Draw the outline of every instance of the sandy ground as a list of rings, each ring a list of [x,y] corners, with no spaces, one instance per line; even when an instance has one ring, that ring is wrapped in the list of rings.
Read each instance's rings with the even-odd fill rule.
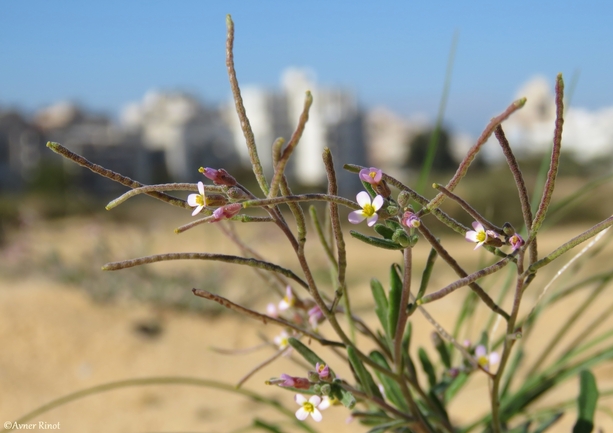
[[[82,262],[103,238],[117,259],[126,259],[146,253],[194,251],[237,253],[237,249],[210,226],[177,236],[171,229],[185,222],[179,219],[149,223],[140,228],[101,220],[76,218],[69,220],[31,224],[10,237],[3,251],[0,288],[0,422],[11,421],[56,398],[96,385],[129,379],[171,376],[207,379],[234,384],[256,365],[274,353],[270,347],[238,356],[217,353],[210,348],[245,349],[261,343],[260,333],[271,338],[281,330],[229,313],[220,315],[182,312],[124,298],[108,303],[95,302],[82,288],[82,283],[65,283],[37,269],[51,251],[64,266],[82,266]],[[232,432],[249,425],[254,417],[278,423],[288,431],[299,431],[290,417],[233,392],[204,387],[180,385],[150,385],[113,390],[84,398],[35,417],[30,423],[59,424],[61,432]],[[267,302],[278,301],[249,270],[221,264],[182,262],[150,265],[162,274],[198,270],[203,276],[189,286],[172,290],[190,290],[193,286],[211,289],[206,276],[216,272],[216,281],[223,283],[223,295],[233,299],[247,299],[253,308],[263,311]],[[349,257],[348,279],[356,312],[375,328],[377,321],[371,306],[368,282],[372,275],[387,283],[389,263],[399,258],[397,252],[364,250],[354,239],[348,239]],[[277,399],[292,412],[297,409],[291,393],[264,385],[265,380],[283,373],[303,375],[303,369],[288,359],[283,357],[255,374],[243,388]],[[487,409],[487,384],[484,377],[475,377],[472,386],[451,405],[451,412],[454,419],[474,420]],[[298,269],[289,249],[275,238],[269,228],[263,226],[257,230],[239,228],[248,240],[266,253],[267,259]],[[541,348],[582,298],[571,297],[539,322],[542,328],[530,338],[529,347]],[[308,423],[323,432],[359,432],[368,430],[356,423],[345,424],[348,413],[342,406],[326,410],[322,424]],[[460,291],[431,306],[430,311],[444,327],[451,328],[463,295]],[[474,269],[480,256],[460,238],[447,243],[468,269]],[[432,353],[430,339],[432,327],[417,315],[414,322],[413,352],[421,345]],[[551,232],[540,245],[544,254],[582,230],[578,228]],[[578,384],[572,379],[554,395],[545,396],[541,405],[576,397]],[[314,242],[309,242],[317,276],[326,282],[325,258]],[[613,367],[610,363],[595,370],[602,390],[613,388]],[[433,276],[433,284],[439,288],[453,280],[453,276],[439,263]],[[600,410],[597,415],[597,425],[608,431],[613,431],[613,419]],[[612,306],[613,293],[608,293],[599,301],[590,317]],[[417,245],[415,268],[420,275],[428,249]],[[326,357],[340,375],[351,377],[337,358],[324,351]],[[571,410],[554,431],[570,431],[575,415]],[[484,308],[476,312],[473,340],[477,338],[478,323],[489,317]],[[142,328],[153,325],[161,330],[159,334],[141,332]],[[526,295],[526,309],[532,305],[539,292]],[[613,410],[612,399],[601,400],[601,407]],[[590,264],[593,269],[600,269],[610,259]],[[92,272],[97,272],[101,264],[92,259]],[[536,287],[542,287],[548,279],[545,273]],[[611,257],[611,248],[607,247],[602,257]],[[602,328],[613,326],[610,317]],[[33,265],[23,267],[24,257]]]

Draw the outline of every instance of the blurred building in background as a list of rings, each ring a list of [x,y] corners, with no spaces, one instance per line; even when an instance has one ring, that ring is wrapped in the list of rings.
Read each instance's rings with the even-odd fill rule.
[[[151,90],[140,101],[129,103],[119,115],[119,122],[113,122],[108,116],[93,114],[72,103],[60,102],[39,111],[29,118],[13,110],[0,110],[0,191],[18,191],[44,176],[58,175],[48,169],[59,166],[70,176],[70,184],[89,190],[115,192],[125,188],[59,158],[44,147],[47,140],[56,141],[96,163],[146,184],[174,181],[196,181],[199,177],[197,170],[201,166],[225,169],[240,174],[251,169],[243,132],[232,99],[219,106],[211,106],[186,93]],[[344,163],[377,167],[405,181],[410,170],[419,170],[418,156],[422,158],[433,129],[432,123],[423,117],[401,117],[383,106],[367,110],[360,106],[356,94],[348,89],[319,86],[311,70],[292,68],[283,72],[278,88],[270,89],[244,85],[242,95],[264,171],[269,180],[273,176],[272,143],[281,136],[289,143],[303,109],[306,90],[314,95],[308,123],[287,168],[287,176],[296,184],[312,187],[324,187],[327,181],[321,153],[327,146],[334,157],[341,193],[350,196],[361,188],[357,176],[342,169]],[[552,84],[539,76],[523,85],[517,95],[527,97],[528,103],[503,124],[506,135],[519,158],[543,154],[550,149],[555,119],[555,108]],[[563,151],[569,152],[582,163],[613,156],[613,107],[592,111],[571,106],[566,113],[563,138]],[[444,159],[452,165],[460,161],[475,141],[474,137],[445,130],[439,135],[445,139]],[[487,162],[500,162],[504,157],[493,137],[482,150]]]

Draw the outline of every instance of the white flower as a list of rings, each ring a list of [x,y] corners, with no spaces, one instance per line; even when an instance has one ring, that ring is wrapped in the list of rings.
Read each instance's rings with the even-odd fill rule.
[[[189,206],[196,207],[191,215],[194,216],[200,212],[206,205],[204,185],[202,182],[198,182],[198,186],[199,194],[190,194],[187,199]]]
[[[294,306],[295,302],[295,298],[292,291],[290,285],[286,286],[286,296],[279,302],[278,307],[279,310],[282,311],[286,310]]]
[[[295,401],[301,406],[296,412],[296,417],[300,420],[304,420],[308,417],[309,413],[316,422],[320,422],[322,419],[322,415],[320,410],[325,410],[330,406],[330,402],[328,398],[322,398],[316,395],[311,396],[308,401],[302,394],[296,394]]]
[[[365,219],[367,220],[367,225],[370,227],[374,225],[378,219],[377,211],[382,207],[384,200],[381,195],[377,195],[371,203],[370,195],[365,191],[358,193],[356,198],[358,203],[362,208],[362,210],[357,210],[350,213],[348,217],[350,223],[357,224],[361,222]]]
[[[492,352],[488,354],[486,349],[484,345],[480,345],[475,348],[475,358],[478,364],[486,370],[489,371],[489,366],[498,363],[499,359],[499,356],[497,352]]]
[[[284,355],[288,356],[291,351],[286,349],[290,348],[288,338],[289,340],[290,336],[286,331],[282,331],[280,334],[274,337],[273,341],[280,351],[287,351]]]

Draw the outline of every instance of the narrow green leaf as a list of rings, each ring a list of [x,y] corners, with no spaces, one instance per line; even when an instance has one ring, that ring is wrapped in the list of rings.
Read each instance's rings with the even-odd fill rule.
[[[371,196],[372,198],[376,197],[377,193],[374,190],[371,184],[362,180],[361,181],[362,185]]]
[[[400,308],[406,308],[406,306],[402,306],[400,305],[402,293],[402,281],[399,273],[400,271],[399,265],[393,263],[390,269],[390,286],[388,310],[388,335],[392,340],[394,337],[398,321]]]
[[[533,433],[541,433],[545,432],[545,431],[559,420],[564,414],[564,412],[558,412],[552,416],[548,419],[544,421],[535,429]]]
[[[437,337],[435,347],[439,354],[441,361],[446,368],[449,369],[451,368],[451,356],[449,351],[449,347],[443,339]]]
[[[277,426],[266,422],[256,418],[253,422],[252,427],[255,429],[257,429],[273,433],[286,433]]]
[[[403,336],[402,345],[403,354],[407,360],[410,360],[409,350],[411,341],[412,331],[412,323],[408,321],[407,326],[407,327]]]
[[[531,425],[532,421],[528,421],[508,431],[508,433],[528,433],[530,425]]]
[[[445,401],[448,402],[452,400],[455,395],[459,392],[466,383],[468,378],[468,373],[461,372],[451,383],[445,392]]]
[[[595,378],[593,374],[588,370],[584,370],[580,372],[580,391],[578,399],[578,419],[573,429],[573,433],[591,433],[594,427],[594,416],[599,395]]]
[[[384,399],[380,391],[374,381],[370,373],[365,367],[353,347],[349,346],[347,348],[348,357],[352,367],[365,393],[370,397],[375,396],[381,399]]]
[[[375,370],[375,373],[378,379],[381,383],[384,389],[386,398],[399,409],[405,411],[409,411],[408,405],[403,396],[398,383],[389,377]],[[372,360],[381,366],[391,371],[389,366],[382,353],[373,350],[369,355]]]
[[[420,360],[422,367],[428,378],[428,381],[431,389],[433,387],[436,385],[436,375],[434,367],[429,358],[427,353],[421,346],[418,350],[418,356]]]
[[[373,227],[376,232],[380,235],[384,237],[385,239],[390,240],[394,234],[394,230],[390,228],[383,224],[378,223]]]
[[[302,355],[305,360],[313,366],[314,366],[318,363],[322,364],[326,364],[317,354],[298,340],[292,337],[288,338],[288,342],[296,351]]]
[[[381,433],[386,431],[390,431],[392,429],[396,427],[399,427],[407,424],[408,423],[404,420],[394,420],[377,426],[368,431],[367,433]],[[392,431],[396,431],[398,430],[394,430]],[[400,430],[403,431],[405,430]]]
[[[431,275],[436,259],[438,255],[435,249],[431,249],[427,260],[426,265],[422,274],[422,278],[416,299],[423,297],[427,289]]]
[[[364,242],[370,245],[381,248],[391,250],[399,250],[405,248],[402,246],[394,242],[390,241],[386,239],[367,236],[361,233],[357,232],[353,230],[350,230],[350,235],[355,238]]]
[[[373,298],[375,302],[375,312],[380,322],[383,329],[387,332],[387,323],[388,307],[388,303],[384,288],[378,280],[373,278],[370,283],[372,292]]]

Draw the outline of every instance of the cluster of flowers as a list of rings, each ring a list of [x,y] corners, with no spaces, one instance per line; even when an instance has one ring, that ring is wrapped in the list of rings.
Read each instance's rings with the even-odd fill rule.
[[[324,410],[334,403],[332,398],[328,396],[331,388],[330,384],[335,378],[328,365],[317,363],[314,371],[308,371],[308,378],[300,377],[294,377],[283,373],[280,378],[274,378],[268,381],[267,384],[298,389],[309,390],[315,393],[308,399],[301,394],[295,394],[295,400],[300,407],[296,412],[296,417],[300,420],[304,420],[310,415],[315,421],[320,422],[323,418],[320,411]]]
[[[364,182],[370,184],[377,194],[371,201],[371,195],[366,191],[362,191],[357,194],[356,201],[363,209],[351,212],[348,217],[349,223],[358,224],[365,220],[367,221],[367,225],[371,227],[375,225],[379,218],[378,211],[382,209],[387,200],[395,211],[387,213],[392,214],[397,211],[397,203],[390,197],[391,192],[384,179],[382,171],[374,167],[362,169],[359,173],[359,178]],[[485,244],[491,244],[496,246],[500,246],[506,242],[512,247],[514,252],[524,245],[524,241],[521,236],[513,231],[508,237],[493,230],[486,230],[481,222],[476,221],[472,223],[474,230],[466,232],[465,240],[476,243],[475,250]],[[410,207],[405,207],[403,215],[400,219],[402,224],[406,227],[411,229],[418,228],[421,223],[419,218]]]

